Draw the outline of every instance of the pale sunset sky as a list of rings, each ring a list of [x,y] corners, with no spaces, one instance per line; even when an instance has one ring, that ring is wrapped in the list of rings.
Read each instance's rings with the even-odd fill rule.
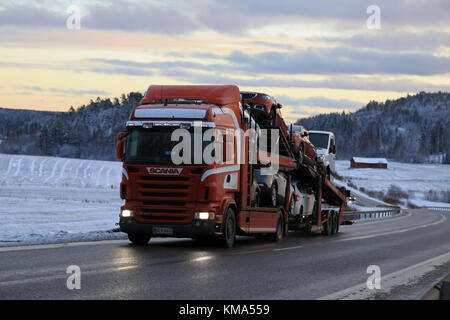
[[[1,0],[0,5],[0,107],[67,111],[71,105],[77,107],[99,96],[112,98],[131,91],[144,92],[150,84],[237,84],[241,89],[264,92],[274,96],[284,105],[283,114],[288,121],[320,113],[357,110],[371,100],[385,101],[421,91],[450,91],[450,0],[321,0],[311,1],[289,0],[278,1],[250,0],[191,0],[187,1],[167,0],[74,1],[58,0],[25,1]],[[68,9],[71,5],[80,8],[80,29],[68,29],[67,20],[74,22]],[[380,9],[379,19],[375,12],[367,9],[374,4]]]

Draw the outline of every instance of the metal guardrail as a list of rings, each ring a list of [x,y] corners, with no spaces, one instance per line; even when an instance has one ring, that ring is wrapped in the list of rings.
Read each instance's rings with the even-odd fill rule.
[[[450,207],[423,207],[420,209],[425,209],[435,211],[450,211]]]
[[[392,216],[396,214],[401,214],[401,210],[400,206],[395,208],[391,209],[385,209],[366,211],[354,211],[344,212],[343,217],[343,219],[348,221],[348,220],[352,221],[353,220],[362,220],[379,218],[383,218]]]

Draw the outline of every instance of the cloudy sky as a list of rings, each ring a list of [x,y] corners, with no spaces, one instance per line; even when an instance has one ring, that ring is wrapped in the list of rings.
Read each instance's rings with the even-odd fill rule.
[[[283,114],[290,120],[319,113],[358,109],[372,99],[382,101],[421,91],[450,91],[450,0],[318,0],[314,1],[292,0],[275,1],[255,0],[191,0],[187,1],[169,0],[113,0],[97,1],[73,0],[39,1],[1,0],[0,8],[0,107],[66,111],[71,105],[78,106],[98,97],[115,97],[131,91],[143,91],[151,84],[238,84],[242,89],[262,91],[275,96],[284,104]],[[69,29],[66,25],[76,23],[68,9],[73,5],[80,9],[81,29]],[[379,6],[381,22],[379,29],[374,28],[376,20],[373,11],[367,9],[372,5]]]

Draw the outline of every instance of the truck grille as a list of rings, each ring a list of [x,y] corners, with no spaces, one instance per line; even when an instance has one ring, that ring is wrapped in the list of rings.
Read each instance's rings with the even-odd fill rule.
[[[137,183],[138,187],[136,191],[142,201],[143,208],[142,208],[138,219],[146,223],[163,223],[168,224],[172,223],[176,224],[193,222],[193,209],[186,208],[189,202],[195,201],[194,196],[194,188],[195,180],[199,178],[200,169],[196,168],[191,173],[196,175],[195,177],[151,176],[139,176]]]

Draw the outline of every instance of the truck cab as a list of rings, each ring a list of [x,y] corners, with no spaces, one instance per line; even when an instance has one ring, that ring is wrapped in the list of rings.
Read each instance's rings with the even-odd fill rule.
[[[309,130],[309,139],[316,148],[317,152],[317,162],[323,173],[329,181],[332,174],[335,170],[336,150],[335,138],[333,132],[323,131]]]

